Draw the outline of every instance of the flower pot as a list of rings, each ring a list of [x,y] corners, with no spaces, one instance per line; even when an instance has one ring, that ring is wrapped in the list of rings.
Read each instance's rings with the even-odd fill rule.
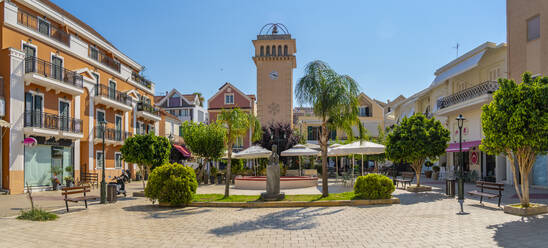
[[[436,172],[436,171],[432,173],[432,179],[434,180],[438,180],[439,178],[439,172]]]
[[[210,176],[210,182],[211,184],[215,184],[215,176]]]
[[[431,178],[432,174],[432,171],[425,171],[424,173],[426,178]]]

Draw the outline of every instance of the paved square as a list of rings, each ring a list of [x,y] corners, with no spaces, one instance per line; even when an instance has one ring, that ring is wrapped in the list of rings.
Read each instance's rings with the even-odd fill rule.
[[[480,207],[478,199],[466,199],[465,210],[470,214],[457,216],[458,205],[455,199],[446,198],[438,188],[435,192],[415,194],[399,190],[394,194],[402,200],[400,205],[365,207],[298,208],[241,209],[235,208],[193,208],[175,209],[153,206],[146,199],[129,197],[116,203],[102,206],[94,204],[87,211],[77,207],[74,212],[61,215],[58,221],[38,223],[7,218],[0,219],[0,247],[188,247],[396,247],[545,247],[548,242],[548,215],[532,218],[522,218],[505,214],[492,203]]]

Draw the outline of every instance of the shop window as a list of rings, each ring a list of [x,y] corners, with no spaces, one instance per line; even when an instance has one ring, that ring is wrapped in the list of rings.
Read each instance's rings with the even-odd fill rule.
[[[104,157],[104,155],[102,151],[97,151],[96,154],[96,168],[102,168]]]
[[[115,168],[118,169],[122,168],[122,164],[121,153],[115,153]]]

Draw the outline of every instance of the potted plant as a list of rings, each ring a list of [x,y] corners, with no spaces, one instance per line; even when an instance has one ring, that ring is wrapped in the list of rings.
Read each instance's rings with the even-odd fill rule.
[[[425,167],[429,170],[426,170],[424,173],[426,178],[430,178],[432,177],[432,173],[433,173],[431,169],[430,171],[430,167],[432,167],[433,163],[430,161],[426,161],[425,163]]]
[[[66,184],[66,187],[73,187],[74,185],[74,181],[73,177],[69,175],[70,176],[66,176],[65,175],[64,180]]]
[[[136,174],[135,179],[135,181],[140,181],[141,179],[141,171],[138,171],[134,174]]]
[[[436,165],[437,166],[433,166],[432,168],[433,172],[432,177],[433,180],[437,180],[439,179],[439,175],[440,167]]]
[[[57,166],[53,166],[53,167],[51,170],[52,174],[53,174],[51,179],[52,183],[53,190],[58,190],[60,185],[61,185],[61,180],[60,182],[59,176],[62,175],[63,169],[62,171],[62,167]]]
[[[210,169],[209,175],[211,183],[211,184],[215,184],[215,178],[217,174],[217,168],[212,166]]]

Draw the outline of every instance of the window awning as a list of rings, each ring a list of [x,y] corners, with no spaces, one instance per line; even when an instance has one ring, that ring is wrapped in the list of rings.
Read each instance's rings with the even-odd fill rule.
[[[187,149],[184,147],[179,145],[173,144],[174,147],[185,157],[191,157],[191,152]]]
[[[481,144],[481,140],[478,140],[476,141],[462,142],[462,151],[467,151],[474,147],[476,147],[480,145]],[[451,143],[447,149],[446,148],[446,152],[460,152],[459,143]]]
[[[477,66],[479,62],[483,56],[485,52],[486,51],[483,51],[455,65],[436,76],[436,77],[432,83],[431,87],[439,84],[450,78],[465,72]]]

